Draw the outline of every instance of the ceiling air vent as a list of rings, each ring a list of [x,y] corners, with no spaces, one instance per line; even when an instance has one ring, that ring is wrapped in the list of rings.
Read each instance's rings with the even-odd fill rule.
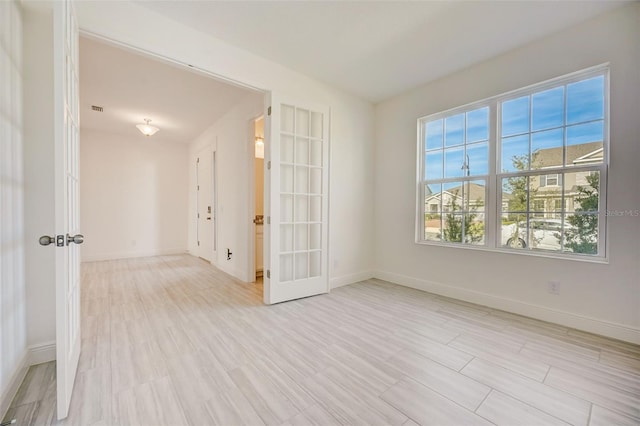
[[[91,108],[93,111],[99,112],[103,112],[103,107],[94,105],[92,105]]]

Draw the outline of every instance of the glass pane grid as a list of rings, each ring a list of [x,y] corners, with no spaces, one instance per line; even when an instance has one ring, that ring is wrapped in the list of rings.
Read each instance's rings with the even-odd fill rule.
[[[322,222],[321,201],[323,190],[323,114],[299,108],[284,105],[281,120],[281,153],[280,157],[281,173],[281,249],[280,253],[281,281],[295,281],[321,275],[322,231]]]
[[[468,224],[483,227],[486,199],[473,203],[471,177],[498,178],[501,183],[512,178],[515,188],[496,187],[499,206],[489,208],[503,217],[502,225],[498,224],[496,246],[505,246],[501,238],[511,231],[504,226],[511,225],[512,236],[523,241],[522,249],[591,255],[599,254],[598,241],[599,221],[603,216],[598,184],[605,160],[605,71],[598,75],[551,86],[504,101],[497,100],[499,124],[494,139],[467,131],[470,110],[429,121],[424,119],[420,122],[422,139],[421,192],[424,202],[421,208],[423,217],[422,241],[469,242],[470,235]],[[474,160],[474,149],[488,158],[495,147],[499,151],[495,171],[484,170]],[[459,202],[448,201],[443,194],[455,185],[463,185]],[[469,213],[478,215],[474,220],[468,218]],[[460,171],[454,166],[462,162]]]
[[[603,155],[596,152],[603,147],[604,131],[604,75],[547,89],[501,103],[500,150],[501,154],[498,172],[538,169],[546,167],[565,167],[588,163],[602,163]],[[525,147],[522,143],[515,145],[516,141],[527,136],[529,140],[529,146]]]

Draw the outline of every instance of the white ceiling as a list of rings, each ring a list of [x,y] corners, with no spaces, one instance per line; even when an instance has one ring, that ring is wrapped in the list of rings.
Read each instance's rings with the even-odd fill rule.
[[[146,118],[152,119],[151,124],[161,129],[152,139],[186,143],[190,142],[246,96],[263,96],[249,90],[233,86],[199,74],[90,39],[81,37],[80,42],[80,115],[82,128],[140,137],[145,137],[134,127]],[[91,111],[91,105],[103,106],[104,113]]]
[[[614,0],[604,1],[479,1],[470,2],[448,1],[292,1],[285,2],[265,1],[140,1],[141,5],[205,33],[326,82],[371,101],[379,101],[512,49],[624,4]]]

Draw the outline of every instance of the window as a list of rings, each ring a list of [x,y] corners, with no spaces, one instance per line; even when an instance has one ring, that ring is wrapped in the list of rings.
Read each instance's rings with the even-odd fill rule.
[[[543,253],[568,257],[583,255],[604,257],[605,185],[607,169],[608,89],[608,67],[600,66],[465,106],[419,119],[418,134],[419,154],[417,242],[421,243],[520,251],[524,253]]]
[[[558,174],[550,174],[550,175],[543,176],[545,175],[540,176],[540,187],[549,186],[559,186],[560,179],[560,175]]]
[[[486,195],[487,176],[489,171],[489,107],[480,107],[474,109],[438,118],[425,123],[424,128],[424,156],[423,193],[426,199],[437,199],[437,211],[432,208],[430,217],[425,217],[424,228],[424,240],[471,244],[484,244],[484,211]],[[434,213],[437,213],[438,221],[432,219]]]

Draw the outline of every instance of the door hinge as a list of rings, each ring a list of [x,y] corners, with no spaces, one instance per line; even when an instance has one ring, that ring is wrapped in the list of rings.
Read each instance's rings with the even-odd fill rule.
[[[267,110],[268,116],[271,116],[272,110],[271,106],[269,106]]]
[[[197,217],[198,218],[200,218],[200,214],[198,212]]]
[[[198,156],[197,161],[198,164],[200,160]]]
[[[200,246],[200,241],[199,242],[198,240],[197,245]]]
[[[197,190],[199,191],[200,190],[200,186],[198,184],[197,186]]]
[[[270,278],[270,270],[267,270],[266,273],[267,278]]]
[[[267,169],[270,170],[271,168],[271,161],[268,161],[267,164]]]
[[[269,224],[270,224],[270,216],[267,216],[267,218],[266,223]]]

